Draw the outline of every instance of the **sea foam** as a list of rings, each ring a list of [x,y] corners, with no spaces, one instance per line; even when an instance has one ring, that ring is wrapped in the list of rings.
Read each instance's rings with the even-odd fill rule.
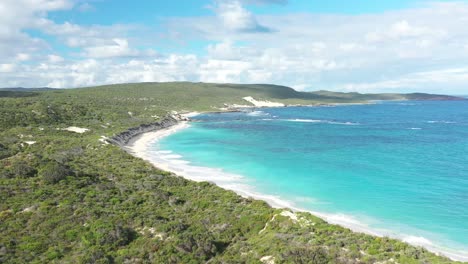
[[[293,122],[310,123],[320,123],[338,125],[361,125],[358,123],[346,121],[344,122],[327,120],[309,119],[285,119],[281,121]]]

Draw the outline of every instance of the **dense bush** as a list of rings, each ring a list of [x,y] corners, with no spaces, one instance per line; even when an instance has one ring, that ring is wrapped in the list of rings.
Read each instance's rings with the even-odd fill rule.
[[[11,171],[15,177],[24,178],[32,177],[36,175],[37,171],[36,169],[30,166],[24,161],[20,160],[15,162],[11,165]]]
[[[39,174],[43,179],[46,183],[54,184],[64,179],[68,176],[72,176],[72,171],[65,165],[61,163],[53,161],[47,163],[39,170]]]
[[[10,152],[4,145],[0,143],[0,160],[10,156]]]
[[[285,252],[281,254],[282,259],[285,263],[310,264],[325,264],[330,263],[331,259],[323,247],[311,247],[309,248],[298,248]]]

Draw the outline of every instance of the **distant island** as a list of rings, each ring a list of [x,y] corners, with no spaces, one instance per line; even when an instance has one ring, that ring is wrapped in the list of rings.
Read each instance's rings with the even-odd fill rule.
[[[282,209],[271,208],[266,202],[243,197],[207,182],[194,182],[157,168],[145,161],[129,154],[119,147],[125,145],[135,136],[176,124],[184,118],[180,113],[234,111],[247,107],[314,106],[344,104],[364,104],[388,100],[466,100],[460,97],[419,93],[401,94],[368,94],[321,91],[313,92],[300,92],[285,86],[258,84],[247,85],[176,82],[172,83],[136,83],[72,89],[41,89],[7,88],[0,91],[0,262],[7,263],[270,263],[457,263],[450,259],[394,239],[373,236],[354,232],[342,227],[330,224],[311,214]]]

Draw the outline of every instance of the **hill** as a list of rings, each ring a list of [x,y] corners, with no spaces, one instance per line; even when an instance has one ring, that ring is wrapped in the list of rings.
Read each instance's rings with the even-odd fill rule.
[[[454,96],[422,93],[415,93],[403,94],[391,93],[369,94],[363,94],[355,92],[345,93],[340,92],[320,91],[315,92],[310,92],[316,95],[321,96],[328,98],[335,98],[344,100],[361,101],[374,101],[397,100],[464,100],[464,98]]]
[[[142,160],[133,157],[116,146],[107,144],[102,139],[136,126],[161,120],[172,111],[216,111],[228,104],[248,104],[243,97],[293,104],[349,103],[364,102],[373,96],[326,93],[302,93],[283,86],[179,83],[146,83],[114,85],[78,89],[34,91],[26,96],[18,95],[21,91],[0,96],[0,263],[257,263],[272,261],[279,263],[454,263],[448,259],[396,240],[354,233],[347,229],[327,223],[307,213],[292,213],[284,209],[272,209],[265,202],[244,198],[209,183],[192,182],[155,168]]]

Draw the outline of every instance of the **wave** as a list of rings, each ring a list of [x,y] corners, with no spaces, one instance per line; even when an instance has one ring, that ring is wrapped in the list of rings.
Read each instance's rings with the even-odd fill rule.
[[[163,159],[172,159],[170,160],[178,159],[182,158],[182,156],[177,154],[170,154],[168,155],[164,155],[160,156],[165,158]]]
[[[345,125],[350,125],[354,126],[356,125],[360,125],[360,123],[350,122],[340,122],[330,121],[325,122],[329,124]]]
[[[311,123],[319,123],[323,122],[323,120],[319,120],[307,119],[285,119],[284,121],[292,122],[296,122]]]
[[[351,122],[344,122],[325,120],[306,119],[285,119],[281,121],[285,121],[292,122],[313,123],[321,123],[339,125],[360,125],[359,123]]]
[[[157,152],[159,153],[157,154],[169,154],[173,152],[169,150],[161,150]]]
[[[439,121],[435,121],[431,120],[433,121],[426,121],[426,123],[435,124],[455,124],[458,122],[452,121],[443,121],[445,120]]]
[[[413,103],[396,103],[396,105],[411,106],[419,105],[421,104]]]
[[[412,128],[407,128],[410,130],[422,130],[422,128],[414,127]]]
[[[262,111],[253,111],[251,112],[250,112],[246,115],[251,116],[267,116],[270,114]]]
[[[419,236],[407,236],[403,238],[403,241],[414,245],[427,246],[432,246],[434,245],[432,241],[428,240],[429,239]]]

